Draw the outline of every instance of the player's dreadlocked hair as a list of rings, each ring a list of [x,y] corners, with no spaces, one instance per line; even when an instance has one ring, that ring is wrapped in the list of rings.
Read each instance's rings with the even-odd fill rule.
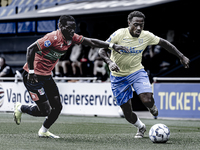
[[[75,23],[75,20],[72,16],[68,15],[62,15],[61,17],[60,15],[59,21],[61,24],[65,24],[67,20],[68,21],[74,21]]]
[[[138,11],[135,11],[131,12],[128,16],[128,21],[131,21],[133,17],[143,17],[141,18],[145,19],[145,16],[142,12]]]

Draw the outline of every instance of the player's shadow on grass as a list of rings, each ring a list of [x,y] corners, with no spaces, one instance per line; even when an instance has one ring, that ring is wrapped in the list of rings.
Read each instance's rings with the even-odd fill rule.
[[[138,140],[142,140],[140,141],[145,140],[145,141],[148,140],[153,144],[169,144],[167,145],[172,144],[174,144],[172,142],[168,141],[164,143],[154,143],[150,140],[148,136],[144,137],[142,139],[138,139]]]
[[[162,144],[160,145],[165,144],[166,145],[167,144],[168,145],[173,143],[165,142],[167,143],[152,143],[155,144]]]
[[[88,137],[73,136],[69,137],[71,136],[67,137],[69,136],[65,137],[62,137],[58,140],[63,141],[72,142],[76,141],[77,142],[95,142],[93,143],[98,142],[96,143],[101,142],[105,143],[107,141],[114,142],[118,141],[119,142],[131,142],[129,143],[133,142],[134,139],[135,142],[140,141],[149,141],[151,142],[149,138],[150,137],[137,138],[139,139],[134,138],[134,136],[132,137],[128,136],[130,137],[126,136],[128,137],[119,137],[121,136],[115,137],[98,137],[100,138]]]
[[[172,144],[174,143],[168,142],[159,143],[155,143],[151,142],[154,144],[169,144],[167,145]]]

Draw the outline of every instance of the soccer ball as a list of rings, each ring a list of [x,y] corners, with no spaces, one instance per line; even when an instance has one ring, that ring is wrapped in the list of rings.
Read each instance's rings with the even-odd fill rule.
[[[152,126],[149,132],[149,136],[150,140],[154,143],[166,143],[168,140],[170,136],[170,131],[166,125],[162,124],[156,124]]]

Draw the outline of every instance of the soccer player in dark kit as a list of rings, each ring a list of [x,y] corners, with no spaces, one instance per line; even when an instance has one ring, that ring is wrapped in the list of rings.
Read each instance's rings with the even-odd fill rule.
[[[125,47],[112,43],[110,44],[101,40],[84,37],[75,33],[76,24],[74,19],[72,16],[64,15],[59,18],[59,29],[47,34],[43,37],[38,40],[28,47],[27,52],[27,62],[24,66],[23,80],[24,84],[28,91],[32,99],[37,105],[23,105],[18,102],[15,104],[14,111],[14,119],[18,126],[21,122],[21,117],[22,113],[26,113],[33,116],[47,116],[42,126],[38,132],[39,137],[61,138],[59,136],[55,135],[48,131],[51,126],[57,119],[62,109],[62,105],[60,100],[60,96],[58,88],[51,75],[51,72],[54,68],[60,57],[65,54],[68,48],[73,44],[81,44],[88,45],[92,47],[107,48],[113,48],[118,52],[123,49],[128,52],[129,50]]]

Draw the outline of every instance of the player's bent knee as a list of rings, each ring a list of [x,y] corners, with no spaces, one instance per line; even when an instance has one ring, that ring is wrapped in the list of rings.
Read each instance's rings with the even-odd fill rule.
[[[153,93],[141,93],[139,96],[144,105],[148,107],[153,105],[154,104],[154,100],[152,94]]]
[[[41,112],[43,116],[48,116],[51,112],[51,108],[49,102],[50,101],[45,101],[45,102],[38,104],[39,109]]]
[[[50,107],[49,109],[46,109],[43,113],[44,116],[48,116],[51,112],[51,111]]]
[[[153,107],[154,103],[154,101],[150,98],[146,99],[142,99],[144,100],[142,101],[144,105],[148,108],[149,108]]]
[[[63,107],[64,106],[60,105],[57,107],[57,111],[60,113]]]
[[[60,112],[61,111],[63,107],[60,101],[60,97],[58,96],[54,96],[54,100],[56,101],[56,105],[54,106],[56,110]]]

